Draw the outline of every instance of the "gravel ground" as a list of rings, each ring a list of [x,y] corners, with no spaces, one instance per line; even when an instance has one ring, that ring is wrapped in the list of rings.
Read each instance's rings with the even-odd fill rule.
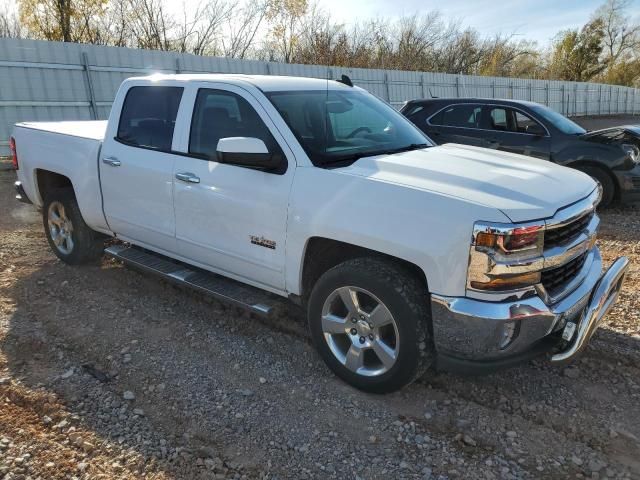
[[[264,321],[105,259],[99,266],[69,267],[57,260],[47,247],[38,213],[31,207],[13,201],[13,171],[0,173],[0,479],[104,478],[203,479],[250,478],[289,479],[319,478],[382,479],[640,478],[640,300],[637,295],[640,276],[640,208],[603,211],[600,244],[607,264],[622,253],[632,258],[631,270],[617,306],[610,315],[610,324],[598,331],[582,359],[572,368],[553,367],[541,360],[481,378],[434,373],[398,393],[382,396],[361,393],[333,377],[312,349],[300,312],[290,306],[277,321]]]

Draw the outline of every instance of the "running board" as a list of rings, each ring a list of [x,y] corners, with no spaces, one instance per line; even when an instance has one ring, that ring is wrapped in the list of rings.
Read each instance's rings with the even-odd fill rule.
[[[105,254],[122,261],[126,264],[157,275],[173,283],[186,286],[211,296],[219,300],[233,304],[254,313],[267,317],[273,313],[275,300],[272,295],[259,289],[222,276],[193,267],[152,252],[135,247],[122,245],[114,245],[105,249]]]

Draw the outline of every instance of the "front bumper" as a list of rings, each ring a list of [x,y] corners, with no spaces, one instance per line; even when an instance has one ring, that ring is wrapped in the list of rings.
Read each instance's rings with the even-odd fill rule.
[[[559,347],[559,351],[550,359],[554,362],[570,362],[585,348],[591,337],[615,302],[628,266],[627,257],[621,257],[602,275],[602,261],[598,248],[593,248],[588,254],[593,256],[590,269],[581,284],[567,296],[553,305],[547,305],[539,295],[499,302],[491,302],[462,297],[449,297],[432,295],[433,330],[434,342],[440,358],[446,359],[445,364],[501,366],[524,360],[534,355]]]
[[[630,203],[640,201],[640,165],[638,165],[634,168],[627,171],[622,171],[614,170],[619,185],[620,199],[621,203]]]

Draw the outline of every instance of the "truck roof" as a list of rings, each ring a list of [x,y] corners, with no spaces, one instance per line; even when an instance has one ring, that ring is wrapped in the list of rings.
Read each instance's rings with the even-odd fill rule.
[[[148,76],[134,77],[128,79],[127,81],[142,81],[147,80],[154,83],[165,80],[170,81],[193,82],[191,81],[206,82],[213,82],[222,81],[236,83],[243,82],[248,83],[264,91],[318,90],[325,90],[328,88],[335,90],[343,89],[348,90],[354,88],[337,81],[317,78],[300,77],[290,76],[231,74],[153,74]]]

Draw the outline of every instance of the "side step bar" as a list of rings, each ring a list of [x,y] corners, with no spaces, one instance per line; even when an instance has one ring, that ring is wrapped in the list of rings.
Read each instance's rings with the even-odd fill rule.
[[[170,282],[192,288],[222,301],[230,303],[262,316],[269,317],[274,311],[274,304],[278,302],[272,295],[257,288],[243,284],[234,280],[184,264],[155,253],[132,246],[120,245],[115,245],[104,249],[106,254],[136,268],[158,275]]]

